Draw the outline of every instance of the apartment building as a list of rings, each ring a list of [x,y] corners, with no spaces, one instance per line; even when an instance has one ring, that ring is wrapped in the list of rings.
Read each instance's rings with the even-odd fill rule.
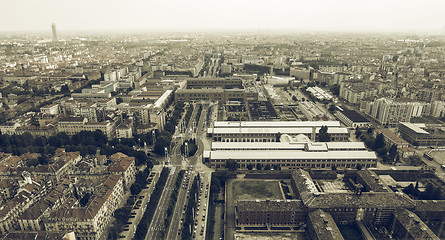
[[[88,122],[88,119],[84,117],[66,117],[58,120],[57,131],[60,132],[65,132],[66,134],[71,136],[82,131],[94,131],[99,130],[103,132],[108,138],[113,138],[115,133],[115,126],[114,122],[110,121],[100,122]]]
[[[385,98],[380,98],[371,103],[367,107],[367,113],[377,120],[380,123],[384,125],[394,125],[400,122],[409,122],[412,117],[418,117],[426,115],[426,103],[415,102],[411,100],[407,99],[398,99],[394,100]]]
[[[60,209],[50,211],[49,215],[43,218],[44,226],[47,231],[71,231],[75,232],[76,238],[82,240],[101,239],[105,229],[109,224],[113,217],[113,213],[118,207],[123,197],[123,177],[119,175],[110,175],[101,186],[97,188],[85,207],[79,207],[72,198],[68,199]]]

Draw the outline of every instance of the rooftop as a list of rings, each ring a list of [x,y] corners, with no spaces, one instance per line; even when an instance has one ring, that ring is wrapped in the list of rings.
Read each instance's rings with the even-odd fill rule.
[[[341,160],[354,159],[352,160],[361,159],[365,160],[372,159],[377,159],[375,152],[367,151],[340,151],[318,152],[309,152],[294,150],[279,150],[275,151],[265,150],[253,150],[231,151],[211,151],[210,154],[212,160],[221,159],[243,159],[247,160],[252,159],[278,159],[301,160],[308,160],[331,159],[343,159]]]
[[[228,127],[218,127],[212,129],[214,134],[273,134],[277,133],[286,134],[311,134],[314,129],[311,127],[280,127],[282,128],[276,127],[253,128],[247,127],[236,128]],[[348,134],[348,128],[340,128],[334,127],[332,128],[328,128],[328,133],[333,134]],[[318,133],[321,128],[317,127],[315,129],[315,133]]]
[[[332,214],[327,213],[320,209],[316,210],[308,213],[310,224],[313,228],[316,235],[317,235],[317,239],[330,240],[328,239],[336,240],[340,240],[344,239],[334,220],[331,215]]]
[[[408,142],[394,134],[394,133],[386,129],[376,129],[375,131],[378,135],[378,133],[382,133],[385,137],[392,139],[390,140],[398,144],[408,144]]]
[[[370,191],[377,192],[386,192],[391,191],[388,186],[381,181],[379,177],[376,173],[372,172],[368,169],[364,169],[357,172],[358,175],[364,182],[365,187]]]
[[[350,110],[346,109],[342,111],[340,111],[340,112],[353,122],[369,122],[369,120],[368,120],[355,110]]]
[[[415,203],[416,204],[415,208],[415,212],[436,212],[441,211],[439,212],[444,212],[445,215],[445,200],[416,200]]]
[[[388,193],[384,192],[372,193],[366,192],[359,195],[351,193],[331,193],[327,194],[321,193],[315,194],[310,198],[303,199],[305,205],[310,208],[318,208],[322,209],[337,208],[379,208],[383,209],[404,208],[414,208],[414,202],[407,197],[402,194],[398,193]]]
[[[416,124],[411,123],[407,122],[401,122],[400,124],[405,126],[405,127],[409,128],[413,131],[419,134],[427,134],[429,135],[430,133],[422,129]]]
[[[394,215],[395,217],[398,221],[412,237],[412,239],[435,239],[439,240],[439,239],[434,233],[417,215],[410,211],[406,209],[399,209]]]

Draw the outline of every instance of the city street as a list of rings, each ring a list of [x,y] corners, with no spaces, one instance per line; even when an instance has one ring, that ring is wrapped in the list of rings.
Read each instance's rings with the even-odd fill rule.
[[[145,240],[153,240],[158,239],[158,234],[162,229],[164,225],[164,220],[166,216],[166,211],[170,201],[170,198],[174,185],[176,179],[179,171],[176,171],[176,167],[171,167],[169,176],[168,176],[166,184],[162,193],[156,210],[151,223],[147,234]]]

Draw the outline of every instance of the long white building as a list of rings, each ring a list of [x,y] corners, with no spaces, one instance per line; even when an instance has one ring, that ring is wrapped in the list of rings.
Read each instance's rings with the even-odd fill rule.
[[[359,166],[368,168],[377,166],[377,157],[375,153],[371,151],[367,151],[362,142],[351,142],[305,143],[259,142],[244,142],[240,143],[226,142],[213,142],[211,151],[206,151],[203,153],[204,161],[208,161],[213,168],[224,168],[227,160],[235,160],[241,168],[245,168],[249,165],[256,167],[259,163],[263,168],[265,165],[274,166],[279,166],[283,169],[312,168],[330,168],[334,167],[341,168],[355,168]]]

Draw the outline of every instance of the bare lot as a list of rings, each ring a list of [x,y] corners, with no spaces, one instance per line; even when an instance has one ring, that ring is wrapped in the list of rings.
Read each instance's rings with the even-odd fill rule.
[[[264,200],[268,200],[283,199],[279,185],[279,182],[275,180],[266,180],[260,181],[254,180],[256,181],[237,181],[233,183],[232,188],[233,186],[234,199],[235,201],[240,200],[257,200],[255,199]]]

